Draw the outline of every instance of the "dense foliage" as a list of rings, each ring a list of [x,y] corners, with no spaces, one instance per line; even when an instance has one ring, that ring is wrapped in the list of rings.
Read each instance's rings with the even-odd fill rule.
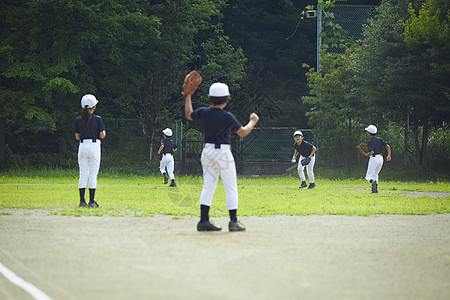
[[[368,139],[362,136],[363,128],[370,123],[378,125],[382,136],[387,140],[396,140],[399,135],[412,133],[414,137],[412,146],[408,145],[408,149],[414,149],[416,167],[420,171],[427,167],[427,158],[430,154],[428,146],[431,137],[443,128],[446,136],[441,142],[445,144],[448,137],[447,123],[450,115],[449,88],[450,37],[448,29],[448,17],[449,5],[448,1],[416,1],[399,0],[382,2],[364,30],[364,39],[357,44],[347,45],[345,54],[323,53],[320,72],[310,69],[308,80],[312,95],[303,98],[304,103],[310,104],[312,108],[309,114],[311,123],[321,130],[324,150],[327,158],[338,159],[349,162],[348,158],[341,154],[351,151],[351,146]],[[434,168],[448,169],[450,160],[448,149],[441,158],[432,161]],[[397,156],[401,158],[404,147],[400,144],[394,148]],[[397,132],[389,132],[391,128],[396,128]]]
[[[104,142],[102,164],[113,167],[148,168],[158,163],[153,157],[163,128],[174,127],[175,120],[184,122],[184,133],[197,135],[198,124],[185,122],[183,115],[184,102],[180,94],[183,77],[192,69],[198,69],[205,81],[194,96],[194,106],[205,105],[208,85],[216,80],[230,84],[233,99],[228,107],[244,124],[253,110],[260,114],[262,126],[312,127],[320,144],[322,163],[341,162],[356,164],[353,146],[366,138],[361,133],[368,123],[376,123],[387,135],[386,139],[395,144],[396,157],[402,156],[404,132],[413,134],[414,138],[407,141],[416,155],[408,158],[419,167],[449,166],[448,139],[449,93],[448,89],[449,61],[448,0],[383,1],[364,31],[364,39],[358,43],[345,42],[346,54],[337,54],[324,47],[320,73],[316,72],[316,19],[301,19],[306,6],[319,4],[326,10],[331,3],[379,5],[380,1],[354,1],[294,0],[286,1],[218,0],[160,0],[150,1],[128,0],[85,1],[29,0],[5,0],[0,3],[0,159],[3,167],[38,166],[76,167],[76,143],[73,137],[73,120],[80,112],[79,102],[83,94],[94,93],[100,101],[96,112],[105,119],[108,135]],[[335,47],[341,36],[334,32],[326,37]],[[333,24],[332,14],[325,14],[328,24]],[[412,130],[402,128],[407,120]],[[302,64],[311,66],[309,73]]]

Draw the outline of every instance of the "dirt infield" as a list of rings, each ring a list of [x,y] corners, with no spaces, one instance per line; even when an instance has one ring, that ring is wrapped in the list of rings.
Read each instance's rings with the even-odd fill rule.
[[[49,215],[48,211],[2,209],[0,217],[0,263],[25,280],[33,284],[53,299],[409,299],[450,299],[450,214],[419,216],[385,215],[365,217],[353,216],[302,216],[241,217],[242,222],[249,228],[246,232],[230,233],[226,230],[216,233],[200,233],[195,230],[197,217],[178,217],[162,215],[151,217],[76,217]],[[32,299],[29,295],[0,275],[0,299]],[[227,218],[213,218],[216,225],[227,227]]]

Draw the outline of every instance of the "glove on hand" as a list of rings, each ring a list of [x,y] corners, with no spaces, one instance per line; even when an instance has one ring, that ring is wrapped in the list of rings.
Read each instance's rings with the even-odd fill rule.
[[[304,166],[308,165],[310,163],[311,159],[312,158],[308,157],[301,160],[301,165]]]
[[[362,155],[366,156],[366,155],[368,152],[368,145],[366,144],[361,144],[356,147],[356,148]]]
[[[184,97],[194,94],[196,90],[201,83],[202,82],[202,78],[200,74],[196,71],[195,70],[186,75],[183,86],[183,91],[182,93]]]

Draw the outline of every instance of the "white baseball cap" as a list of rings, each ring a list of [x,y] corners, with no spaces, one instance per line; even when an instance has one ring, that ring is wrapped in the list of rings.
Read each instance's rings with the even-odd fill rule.
[[[303,133],[299,130],[298,130],[294,132],[293,136],[296,137],[294,136],[299,135],[303,136]]]
[[[87,104],[88,108],[92,108],[97,105],[98,101],[95,96],[90,94],[87,94],[83,96],[81,100],[81,107],[84,108]]]
[[[374,125],[369,125],[369,126],[365,128],[365,130],[372,134],[376,134],[377,132],[377,127]]]
[[[171,129],[167,128],[162,131],[165,135],[169,137],[173,135],[171,134],[173,134]]]
[[[230,96],[229,89],[227,85],[223,83],[218,82],[211,85],[209,89],[209,96],[216,97],[221,97]]]

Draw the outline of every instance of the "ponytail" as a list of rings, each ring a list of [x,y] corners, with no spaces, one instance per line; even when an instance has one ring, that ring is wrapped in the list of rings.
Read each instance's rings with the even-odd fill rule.
[[[86,124],[88,124],[91,117],[91,115],[89,111],[88,105],[84,105],[86,106],[84,107],[80,116],[81,120]]]

